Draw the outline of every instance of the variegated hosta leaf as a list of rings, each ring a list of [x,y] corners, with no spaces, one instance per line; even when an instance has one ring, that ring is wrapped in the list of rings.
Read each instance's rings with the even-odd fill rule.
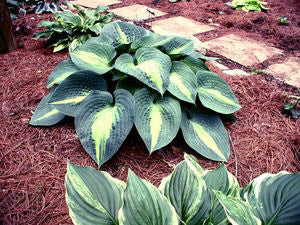
[[[106,91],[106,83],[104,79],[99,75],[91,71],[85,70],[86,71],[81,71],[74,73],[70,76],[65,79],[55,90],[49,102],[53,106],[61,112],[67,115],[71,116],[75,116],[79,106],[83,100],[95,90]]]
[[[199,177],[204,175],[205,174],[205,170],[200,166],[196,158],[192,155],[185,153],[184,152],[184,157],[185,161],[189,164],[189,167],[193,170],[196,175],[197,173],[197,177],[198,175]]]
[[[62,19],[63,21],[63,23],[79,27],[82,26],[83,21],[81,17],[78,15],[74,13],[73,13],[69,10],[65,10],[61,12],[56,12],[55,15],[56,20],[58,20]]]
[[[135,50],[142,47],[157,47],[165,44],[171,40],[169,39],[173,38],[168,36],[163,36],[155,33],[151,33],[148,35],[144,36],[139,39],[135,40],[131,45],[131,49],[134,50]]]
[[[65,79],[72,74],[80,70],[79,69],[70,59],[68,59],[63,61],[58,64],[50,75],[49,75],[47,83],[47,87],[50,88],[54,86],[52,85],[59,84]]]
[[[195,174],[195,167],[191,163],[187,161],[183,161],[177,165],[172,174],[162,180],[161,184],[159,188],[161,191],[168,199],[175,208],[177,213],[181,219],[185,224],[194,225],[203,224],[209,216],[210,206],[210,194],[207,189],[203,178],[199,176],[199,172],[197,170]]]
[[[163,147],[168,144],[173,140],[177,133],[179,129],[181,120],[181,110],[180,103],[175,99],[171,97],[162,97],[146,88],[138,91],[134,94],[135,100],[135,125],[139,133],[146,145],[150,153],[154,151]]]
[[[81,105],[75,118],[75,125],[77,134],[84,148],[97,163],[101,165],[112,157],[117,152],[133,126],[134,106],[134,98],[129,92],[121,89],[119,89],[114,92],[114,99],[110,93],[106,92],[96,91],[86,98],[84,102]]]
[[[208,188],[215,191],[220,191],[227,196],[239,197],[239,184],[236,178],[229,172],[228,171],[224,165],[223,163],[219,168],[211,171],[209,171],[205,174],[204,179]],[[214,224],[218,224],[227,220],[225,212],[221,204],[215,199],[213,199],[214,203],[212,206],[214,207],[211,212]]]
[[[116,52],[114,48],[110,45],[103,43],[99,43],[96,41],[90,41],[85,43],[71,52],[70,53],[71,58],[74,64],[81,69],[91,70],[99,74],[103,74],[107,72],[113,68],[112,61],[116,55]]]
[[[262,224],[260,220],[254,215],[249,204],[236,197],[228,196],[219,191],[214,191],[214,194],[219,202],[222,206],[225,211],[227,218],[232,225],[260,225]]]
[[[153,48],[141,48],[136,51],[134,58],[128,54],[124,54],[118,57],[115,63],[115,68],[136,78],[150,87],[158,91],[162,95],[165,91],[168,85],[169,78],[169,74],[171,67],[171,61],[169,57],[157,49]],[[135,59],[137,63],[135,66]]]
[[[205,174],[204,179],[208,188],[212,190],[220,191],[226,195],[226,196],[230,195],[235,197],[239,196],[239,191],[240,187],[238,182],[234,175],[229,172],[223,163],[220,167],[214,170],[209,171]]]
[[[277,174],[272,174],[266,173],[256,178],[247,186],[243,189],[241,193],[242,198],[250,204],[255,215],[265,224],[288,225],[296,225],[300,224],[300,173],[295,174],[291,174],[286,172],[281,172]]]
[[[181,126],[184,138],[186,142],[189,146],[195,150],[200,154],[209,159],[219,161],[228,161],[230,153],[230,148],[227,131],[226,131],[222,122],[218,115],[205,112],[201,112],[198,108],[194,108],[194,107],[189,110],[184,110],[182,114],[182,121]]]
[[[67,167],[67,172],[65,180],[66,186],[66,201],[69,209],[69,213],[74,224],[88,225],[93,224],[110,225],[114,225],[118,224],[118,212],[122,204],[122,194],[125,188],[125,183],[112,177],[107,172],[100,172],[90,167],[81,167],[68,162]]]
[[[38,105],[30,121],[29,122],[30,125],[37,126],[50,126],[55,124],[59,122],[64,118],[65,118],[65,115],[58,110],[56,108],[49,104],[49,100],[50,100],[54,90],[56,89],[54,88],[53,88],[48,95],[44,96],[40,103]]]
[[[169,77],[169,84],[167,88],[168,91],[181,100],[186,101],[191,103],[195,103],[195,101],[197,93],[197,80],[195,75],[191,69],[185,64],[181,62],[176,61],[172,61],[172,66]]]
[[[212,57],[208,57],[196,51],[195,51],[188,56],[190,56],[194,58],[199,59],[206,61],[215,60],[219,60],[222,58]]]
[[[119,212],[119,221],[120,225],[179,225],[179,219],[174,208],[167,199],[167,198],[162,195],[157,188],[150,183],[137,177],[130,169],[128,175],[128,182],[123,196],[124,200],[123,204]]]
[[[205,63],[200,59],[195,58],[190,56],[185,57],[183,60],[180,61],[182,62],[189,66],[191,70],[195,73],[197,73],[198,70],[205,70],[209,71],[209,70]]]
[[[171,56],[175,56],[188,55],[192,53],[194,49],[194,44],[193,40],[188,39],[183,37],[175,36],[165,44],[161,46],[166,52],[167,54]]]
[[[111,42],[113,47],[117,47],[123,44],[129,44],[138,39],[139,39],[148,33],[148,31],[141,27],[135,25],[131,23],[119,21],[116,21],[105,25],[102,29],[100,36],[106,36],[108,37],[113,41]]]
[[[237,99],[225,80],[216,74],[206,71],[198,71],[196,75],[197,75],[198,91],[198,95],[201,102],[204,106],[213,110],[219,113],[226,114],[230,114],[235,112],[241,108]]]

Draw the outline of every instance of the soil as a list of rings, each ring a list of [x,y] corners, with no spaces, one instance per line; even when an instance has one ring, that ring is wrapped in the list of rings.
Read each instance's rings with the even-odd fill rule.
[[[47,95],[46,83],[47,77],[58,63],[68,57],[66,52],[53,54],[51,49],[45,47],[44,42],[32,40],[32,32],[37,30],[36,24],[41,20],[52,16],[44,15],[39,17],[35,15],[28,15],[25,19],[27,24],[34,28],[30,34],[22,34],[18,36],[19,49],[11,53],[0,56],[0,128],[0,224],[26,225],[31,224],[71,224],[65,201],[64,179],[67,160],[82,165],[97,166],[85,152],[76,136],[73,120],[67,119],[54,127],[46,128],[29,127],[28,122],[35,108],[43,96]],[[242,187],[255,177],[265,172],[275,173],[284,170],[292,172],[300,171],[300,121],[287,118],[282,113],[282,108],[288,94],[297,94],[295,89],[278,82],[271,77],[259,74],[246,77],[232,77],[223,75],[218,69],[211,67],[211,70],[222,75],[227,81],[239,100],[243,108],[234,115],[238,118],[235,123],[225,122],[232,144],[230,161],[225,164],[229,170],[236,175]],[[149,1],[134,1],[161,9],[167,12],[188,17],[203,22],[207,22],[209,18],[220,24],[223,33],[234,31],[253,35],[285,50],[286,54],[298,54],[300,50],[299,44],[296,39],[299,38],[299,2],[288,0],[283,3],[279,0],[269,0],[270,13],[256,13],[246,14],[242,12],[233,10],[224,5],[224,1],[215,4],[211,1],[197,0],[172,4],[166,1],[159,1],[155,4]],[[163,177],[170,173],[174,165],[183,159],[184,152],[195,155],[203,167],[208,169],[217,167],[218,163],[207,160],[190,149],[184,142],[180,133],[171,144],[149,156],[145,146],[134,129],[117,154],[101,168],[119,179],[126,180],[128,168],[132,169],[135,173],[157,185]],[[289,26],[283,27],[277,26],[277,20],[279,16],[288,16],[290,22]],[[122,4],[127,5],[134,3],[129,0],[124,0]],[[255,17],[262,18],[259,23],[253,21]],[[249,29],[242,25],[247,23],[252,25]],[[226,15],[220,15],[218,11],[224,11]],[[229,26],[230,21],[235,22]]]

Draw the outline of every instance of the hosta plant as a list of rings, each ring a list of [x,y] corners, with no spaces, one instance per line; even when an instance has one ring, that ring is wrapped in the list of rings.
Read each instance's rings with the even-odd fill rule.
[[[101,172],[89,167],[82,167],[68,163],[65,181],[66,187],[66,199],[70,215],[74,224],[129,225],[184,225],[225,225],[229,224],[238,225],[300,225],[300,174],[294,174],[283,172],[276,174],[265,173],[256,178],[245,187],[241,189],[236,178],[222,165],[216,170],[205,170],[199,165],[193,156],[185,155],[185,160],[178,164],[170,175],[162,180],[158,189],[147,181],[138,177],[129,169],[127,183],[114,178],[105,172]]]
[[[231,4],[233,8],[238,9],[242,9],[242,10],[247,12],[252,11],[258,12],[262,11],[266,11],[269,9],[264,6],[268,4],[267,3],[259,0],[233,0]]]
[[[113,18],[113,13],[102,14],[108,9],[106,6],[100,6],[95,9],[86,9],[77,5],[73,3],[68,2],[69,9],[61,8],[64,10],[55,13],[54,16],[55,21],[42,21],[37,27],[46,27],[46,30],[39,32],[35,33],[34,38],[36,39],[43,38],[47,39],[49,45],[54,47],[54,52],[60,51],[68,47],[73,50],[80,45],[92,37],[98,36],[101,30],[104,25],[111,22]],[[72,12],[71,10],[77,10],[76,12]]]
[[[168,37],[155,34],[133,24],[117,21],[104,26],[99,37],[90,40],[70,53],[70,58],[60,63],[49,76],[47,85],[51,91],[38,106],[30,122],[31,125],[42,126],[54,124],[62,119],[65,115],[75,117],[75,125],[77,134],[84,148],[100,166],[116,153],[134,125],[147,147],[149,154],[169,144],[181,128],[185,141],[189,146],[202,155],[212,160],[225,161],[229,160],[230,150],[228,135],[218,114],[232,114],[240,108],[238,101],[225,81],[219,76],[209,71],[202,59],[209,59],[193,50],[193,41],[180,37]]]

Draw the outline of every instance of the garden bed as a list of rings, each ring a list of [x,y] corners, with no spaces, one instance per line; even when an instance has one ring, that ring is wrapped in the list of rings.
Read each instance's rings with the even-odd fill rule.
[[[43,96],[47,94],[45,86],[47,78],[58,62],[67,58],[67,52],[52,54],[52,49],[46,49],[43,42],[31,40],[31,35],[22,35],[18,37],[20,48],[14,52],[4,55],[0,55],[0,86],[1,106],[0,115],[2,119],[0,123],[0,224],[71,224],[65,200],[64,178],[67,160],[83,165],[97,166],[83,149],[76,136],[73,120],[68,119],[51,128],[37,128],[27,125],[35,108]],[[263,75],[255,75],[244,77],[236,77],[224,76],[239,100],[243,108],[236,113],[237,121],[234,123],[226,122],[226,127],[230,135],[232,144],[230,161],[226,164],[230,172],[237,175],[239,182],[243,185],[247,183],[253,178],[265,172],[275,173],[284,170],[295,172],[300,170],[300,135],[300,120],[292,120],[282,115],[282,110],[287,94],[296,94],[296,90]],[[185,151],[196,156],[203,167],[208,168],[215,168],[218,164],[202,157],[190,149],[184,142],[181,134],[169,145],[149,156],[146,147],[134,130],[129,136],[118,153],[101,168],[115,177],[125,180],[129,167],[138,175],[157,185],[163,177],[169,174],[175,164],[182,160]],[[228,21],[236,16],[237,23],[229,28],[224,28],[224,32],[228,32],[232,29],[240,33],[245,32],[235,25],[246,19],[252,21],[253,17],[241,12],[235,12],[221,4],[204,3],[204,1],[195,1],[172,4],[162,0],[155,5],[149,2],[149,6],[156,7],[167,12],[188,17],[205,23],[209,17],[223,26],[224,15],[219,15],[219,11],[229,12]],[[299,5],[297,1],[283,4],[278,1],[270,1],[269,7],[273,10],[279,10],[270,14],[254,13],[258,16],[267,17],[266,21],[273,20],[280,14],[287,14],[288,10],[295,13],[290,16],[291,26],[286,28],[290,31],[282,32],[288,36],[292,30],[296,31],[295,21],[299,21]],[[257,30],[260,25],[253,24],[255,31],[253,35],[259,36],[281,48],[288,54],[298,55],[300,48],[295,39],[289,46],[294,45],[293,50],[281,44],[281,37],[271,34],[264,34]],[[36,29],[36,24],[41,18],[33,20],[34,15],[27,15],[26,20]],[[211,68],[214,72],[221,73],[217,68]],[[123,1],[127,6],[131,1]],[[280,7],[288,5],[288,9]]]

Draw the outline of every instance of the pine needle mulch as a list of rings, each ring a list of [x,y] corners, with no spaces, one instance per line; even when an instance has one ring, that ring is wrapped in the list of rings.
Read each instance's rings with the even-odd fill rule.
[[[42,97],[47,94],[45,83],[48,76],[58,62],[68,57],[66,53],[51,54],[51,50],[43,48],[42,42],[34,41],[28,36],[23,48],[6,55],[0,55],[0,145],[0,224],[71,224],[65,201],[64,179],[67,160],[82,165],[97,166],[84,151],[76,135],[72,118],[50,128],[36,128],[28,125],[32,112]],[[282,108],[286,98],[286,93],[292,93],[294,89],[286,89],[284,85],[268,80],[263,75],[255,75],[247,77],[225,77],[238,98],[243,108],[236,113],[237,121],[233,123],[225,123],[231,138],[232,147],[230,161],[226,164],[229,170],[238,177],[239,182],[244,185],[257,176],[265,172],[275,173],[284,170],[295,172],[299,171],[300,167],[299,157],[300,153],[299,147],[300,121],[294,121],[282,115]],[[107,163],[101,169],[109,172],[112,176],[125,180],[129,168],[142,177],[158,185],[161,179],[172,171],[172,167],[182,160],[184,151],[194,155],[198,158],[201,165],[206,168],[217,168],[218,163],[207,160],[192,151],[184,142],[181,134],[168,146],[149,156],[143,143],[134,130],[127,139],[119,152]]]

